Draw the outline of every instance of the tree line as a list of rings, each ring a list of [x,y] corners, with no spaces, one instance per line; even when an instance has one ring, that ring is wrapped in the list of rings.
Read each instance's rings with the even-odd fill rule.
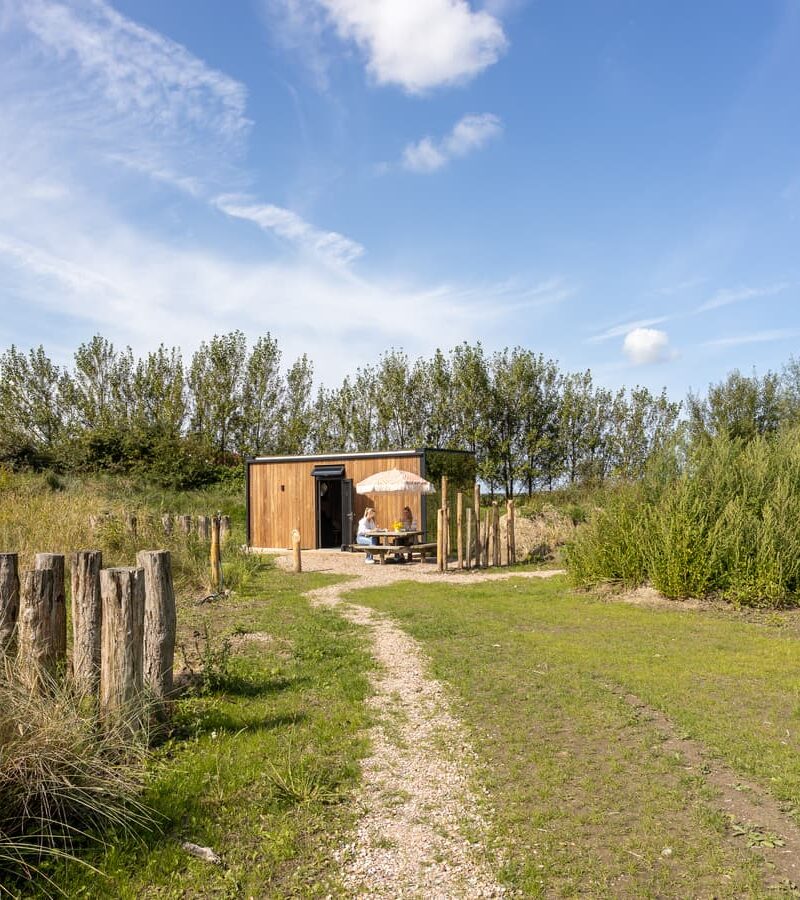
[[[387,350],[374,365],[358,368],[337,386],[314,388],[313,363],[304,355],[285,366],[277,341],[268,333],[249,346],[243,332],[234,331],[205,341],[187,361],[178,348],[163,346],[141,358],[98,335],[78,347],[70,367],[55,365],[42,346],[23,352],[13,345],[0,356],[0,462],[13,466],[82,471],[104,470],[145,473],[168,485],[194,486],[213,481],[247,456],[382,450],[421,447],[468,449],[475,453],[480,478],[491,488],[507,495],[560,485],[638,477],[655,451],[665,446],[681,427],[712,430],[745,410],[761,429],[784,413],[788,394],[800,398],[800,371],[794,362],[782,376],[745,377],[702,398],[689,397],[682,418],[682,404],[642,387],[612,391],[595,384],[591,372],[563,373],[556,362],[521,346],[489,353],[479,344],[460,344],[448,352],[438,350],[429,358],[411,359],[403,350]]]

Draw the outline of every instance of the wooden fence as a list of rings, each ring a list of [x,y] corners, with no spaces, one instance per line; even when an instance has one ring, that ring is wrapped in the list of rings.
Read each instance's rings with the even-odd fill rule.
[[[111,513],[89,516],[90,529],[94,532],[119,522],[126,532],[136,537],[144,530],[147,534],[162,533],[167,536],[178,534],[189,536],[195,534],[200,541],[211,541],[212,524],[215,517],[219,519],[220,539],[224,543],[231,534],[231,521],[229,516],[218,513],[214,516],[166,513],[162,514],[158,522],[153,515],[145,515],[143,519],[133,513],[125,513],[120,516]]]
[[[70,554],[72,645],[71,661],[67,656],[67,628],[64,554],[36,554],[33,569],[19,573],[17,553],[0,553],[0,656],[17,659],[16,673],[31,690],[46,692],[53,679],[71,678],[78,692],[94,706],[104,727],[120,728],[135,733],[142,729],[147,720],[162,719],[168,714],[168,702],[172,693],[176,622],[176,611],[169,550],[143,550],[138,553],[136,567],[102,568],[102,556],[99,550],[83,550]]]
[[[499,567],[502,563],[502,537],[500,525],[500,504],[495,500],[490,507],[481,508],[480,486],[476,483],[473,490],[472,505],[468,506],[464,494],[460,492],[456,494],[455,529],[456,538],[455,563],[459,570],[494,566]],[[440,572],[448,572],[452,550],[450,543],[452,510],[448,503],[447,476],[443,476],[441,490],[442,504],[437,519],[437,567]],[[514,500],[506,502],[506,566],[516,565],[515,516]]]

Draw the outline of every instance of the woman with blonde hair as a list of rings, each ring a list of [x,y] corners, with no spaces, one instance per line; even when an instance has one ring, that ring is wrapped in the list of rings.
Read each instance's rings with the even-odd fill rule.
[[[375,509],[371,507],[367,507],[364,512],[364,516],[359,521],[357,531],[356,540],[356,544],[369,546],[378,544],[378,538],[370,535],[370,532],[376,530],[378,526],[375,520]],[[374,563],[374,556],[370,553],[365,554],[365,563],[371,564]]]

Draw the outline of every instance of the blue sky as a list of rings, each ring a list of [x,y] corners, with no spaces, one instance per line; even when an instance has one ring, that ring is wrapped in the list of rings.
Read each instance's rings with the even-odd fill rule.
[[[77,0],[0,0],[0,346],[44,344],[61,363],[96,331],[141,353],[163,342],[190,353],[203,338],[239,327],[252,339],[269,330],[289,361],[306,351],[329,386],[392,346],[416,356],[480,339],[488,350],[519,344],[557,359],[565,370],[591,369],[602,384],[664,386],[678,399],[733,370],[779,369],[800,346],[800,4],[795,0],[744,2],[517,0],[247,0],[230,4],[201,0]]]

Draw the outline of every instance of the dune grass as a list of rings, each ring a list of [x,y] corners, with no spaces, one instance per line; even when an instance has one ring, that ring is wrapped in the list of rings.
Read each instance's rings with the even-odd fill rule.
[[[521,579],[466,587],[402,585],[354,592],[353,600],[387,613],[422,644],[432,661],[432,674],[451,687],[457,710],[471,728],[481,763],[480,779],[492,809],[494,845],[506,882],[525,896],[669,897],[770,897],[761,860],[731,833],[731,823],[719,812],[701,772],[686,770],[683,761],[661,751],[663,737],[620,696],[630,692],[669,716],[679,731],[697,740],[742,775],[750,776],[783,802],[790,815],[800,808],[799,645],[797,632],[782,619],[751,621],[735,616],[638,607],[570,593],[563,578],[544,582]]]

